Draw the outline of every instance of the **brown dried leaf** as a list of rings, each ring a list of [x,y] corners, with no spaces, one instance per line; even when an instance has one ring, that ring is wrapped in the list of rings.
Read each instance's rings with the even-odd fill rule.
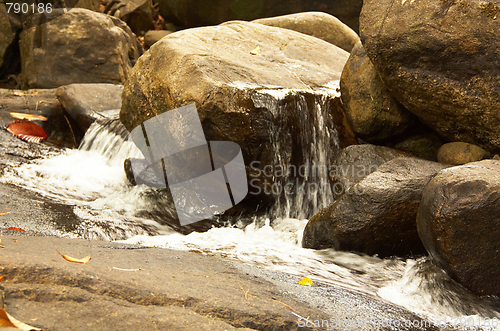
[[[39,121],[47,121],[48,119],[47,117],[40,115],[31,114],[25,113],[12,112],[10,113],[11,117],[22,120],[25,119],[32,121],[38,120]]]
[[[14,327],[20,329],[20,330],[29,331],[35,330],[36,331],[41,331],[42,329],[27,325],[27,324],[21,322],[14,318],[10,315],[3,309],[0,308],[0,327]]]
[[[62,254],[58,251],[56,250],[59,255],[69,262],[77,263],[81,263],[84,264],[88,262],[91,258],[90,256],[87,256],[82,259],[78,259]]]

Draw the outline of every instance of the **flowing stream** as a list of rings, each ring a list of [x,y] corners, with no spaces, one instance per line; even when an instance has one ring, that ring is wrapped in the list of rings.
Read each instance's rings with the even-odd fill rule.
[[[384,259],[328,249],[314,250],[301,248],[302,233],[309,216],[332,201],[331,192],[325,191],[314,197],[314,203],[302,200],[288,200],[280,203],[268,217],[255,218],[250,225],[236,224],[232,226],[213,228],[204,233],[193,232],[188,235],[180,234],[168,226],[145,216],[152,206],[155,189],[129,185],[123,170],[123,161],[129,157],[139,157],[140,153],[134,145],[124,140],[124,134],[117,121],[111,121],[103,124],[94,123],[87,132],[79,150],[65,150],[58,155],[7,169],[0,181],[17,185],[37,192],[51,199],[72,206],[74,213],[81,221],[79,226],[65,233],[67,237],[111,240],[181,250],[190,250],[241,261],[262,267],[345,287],[394,303],[436,323],[446,320],[454,326],[461,321],[462,325],[477,326],[484,323],[484,329],[491,329],[489,319],[500,318],[498,311],[498,301],[473,296],[448,278],[446,274],[436,267],[426,258],[402,260],[398,259]],[[323,108],[320,100],[305,123],[310,126],[314,122],[313,139],[302,148],[316,146],[310,154],[312,162],[324,162],[331,142],[319,138],[326,133],[321,122]],[[321,182],[322,178],[317,177],[310,180]]]

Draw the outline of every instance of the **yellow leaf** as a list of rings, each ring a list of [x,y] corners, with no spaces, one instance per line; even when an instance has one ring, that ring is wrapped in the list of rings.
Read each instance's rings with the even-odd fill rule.
[[[1,211],[0,216],[2,215],[6,215],[11,213],[9,212],[2,212]]]
[[[10,112],[11,117],[22,120],[25,119],[32,121],[38,120],[39,121],[47,121],[48,119],[47,117],[40,115],[39,115],[24,113]]]
[[[56,250],[59,255],[60,253],[61,257],[62,257],[69,262],[77,263],[81,263],[84,264],[88,262],[91,258],[90,256],[86,256],[86,257],[82,259],[78,259],[62,254],[58,251]]]
[[[311,279],[307,277],[304,278],[297,283],[301,285],[305,285],[312,286],[313,284],[313,283]]]
[[[18,329],[26,331],[37,330],[41,331],[42,329],[30,326],[19,321],[14,318],[10,315],[3,309],[0,308],[0,327],[11,327],[18,328]]]
[[[253,55],[258,55],[260,52],[260,47],[258,47],[256,48],[249,53]]]

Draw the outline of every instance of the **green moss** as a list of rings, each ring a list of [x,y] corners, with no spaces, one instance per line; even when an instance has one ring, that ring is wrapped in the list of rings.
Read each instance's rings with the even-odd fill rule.
[[[485,14],[487,17],[492,19],[496,19],[497,15],[500,11],[500,7],[490,2],[489,2],[485,4],[481,4],[479,8],[480,8],[481,12]]]

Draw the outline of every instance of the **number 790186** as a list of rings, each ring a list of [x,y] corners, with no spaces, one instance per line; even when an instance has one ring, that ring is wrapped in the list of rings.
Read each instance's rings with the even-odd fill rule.
[[[45,3],[37,3],[39,4],[31,3],[32,4],[27,3],[23,3],[15,2],[17,3],[12,3],[6,2],[8,3],[5,3],[7,11],[7,13],[24,14],[48,13],[51,13],[53,8],[51,3],[43,4]]]

